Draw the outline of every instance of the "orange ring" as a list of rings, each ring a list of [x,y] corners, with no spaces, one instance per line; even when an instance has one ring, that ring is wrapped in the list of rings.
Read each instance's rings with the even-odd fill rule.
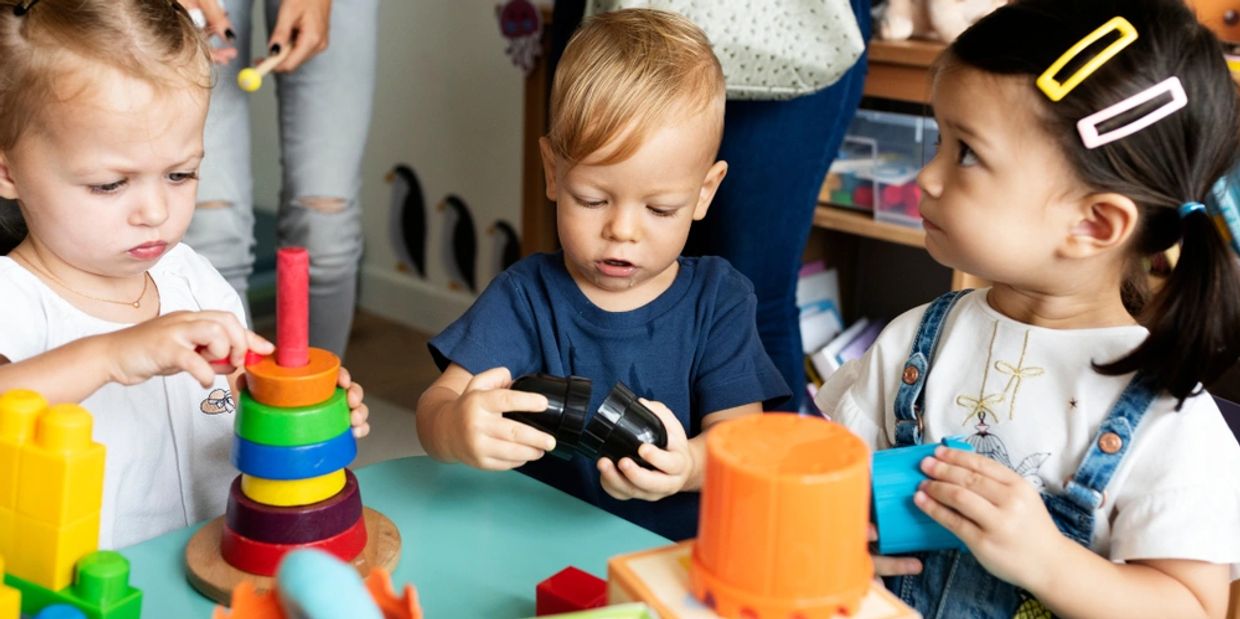
[[[296,368],[285,368],[276,364],[274,355],[267,356],[255,363],[246,366],[246,387],[256,401],[271,407],[301,407],[320,403],[330,398],[338,383],[341,361],[332,353],[323,349],[311,347],[309,351],[309,362],[304,366]]]

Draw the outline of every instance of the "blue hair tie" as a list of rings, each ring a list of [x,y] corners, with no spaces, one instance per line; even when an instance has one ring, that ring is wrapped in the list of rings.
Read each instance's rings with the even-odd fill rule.
[[[1199,211],[1205,211],[1206,209],[1205,204],[1198,202],[1186,202],[1179,207],[1178,211],[1181,218],[1186,218],[1193,213]]]

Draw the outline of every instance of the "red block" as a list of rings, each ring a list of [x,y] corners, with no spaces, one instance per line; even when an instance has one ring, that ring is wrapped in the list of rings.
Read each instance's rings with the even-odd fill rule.
[[[259,542],[240,535],[225,525],[222,530],[220,549],[221,555],[227,563],[245,572],[262,576],[274,576],[279,562],[287,553],[300,548],[316,548],[329,553],[346,562],[352,562],[365,548],[367,541],[367,535],[364,516],[348,529],[334,536],[313,542],[296,544],[282,544]]]
[[[570,565],[537,585],[536,592],[536,615],[540,616],[599,608],[606,605],[607,589],[605,581]]]
[[[308,362],[308,314],[309,258],[307,250],[301,247],[283,247],[277,251],[277,340],[276,359],[278,366],[286,368],[297,368],[305,366]]]

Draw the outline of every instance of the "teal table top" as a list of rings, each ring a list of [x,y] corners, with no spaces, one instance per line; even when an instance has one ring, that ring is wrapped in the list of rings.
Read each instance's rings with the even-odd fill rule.
[[[607,559],[615,555],[668,544],[669,540],[516,472],[482,472],[463,465],[445,465],[423,456],[378,463],[357,471],[364,503],[388,516],[399,528],[402,538],[401,558],[392,580],[397,592],[407,583],[414,585],[427,618],[456,617],[518,618],[534,616],[535,587],[539,582],[571,564],[605,579]],[[209,618],[214,604],[194,590],[186,581],[183,557],[185,545],[199,524],[120,550],[131,562],[131,583],[144,592],[142,617]]]

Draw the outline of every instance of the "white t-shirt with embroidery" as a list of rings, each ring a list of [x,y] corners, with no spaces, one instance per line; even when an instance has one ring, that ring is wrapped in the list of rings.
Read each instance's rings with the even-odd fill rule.
[[[977,450],[1016,471],[1038,488],[1061,494],[1065,480],[1075,473],[1096,432],[1132,376],[1104,376],[1093,370],[1090,363],[1116,360],[1142,343],[1148,332],[1141,326],[1064,330],[1035,327],[1008,318],[988,306],[985,289],[963,296],[946,320],[925,388],[925,443],[960,434]],[[1189,559],[1231,565],[1234,579],[1240,571],[1240,446],[1208,393],[1187,399],[1181,412],[1174,412],[1175,401],[1166,394],[1155,399],[1138,427],[1129,451],[1106,488],[1106,498],[1095,520],[1093,551],[1116,562],[1160,558]],[[876,450],[895,444],[894,404],[904,367],[926,305],[903,314],[886,327],[868,354],[836,371],[815,398],[821,410],[856,433]]]
[[[205,389],[187,373],[156,378],[134,386],[107,384],[80,404],[93,415],[93,438],[107,448],[99,544],[102,549],[124,547],[223,512],[232,478],[237,474],[229,459],[233,429],[233,406],[226,377],[218,375],[212,387]],[[76,308],[7,256],[0,258],[0,353],[16,363],[81,338],[115,331],[131,326],[98,319]],[[161,315],[182,310],[221,310],[233,313],[245,325],[244,310],[239,297],[207,260],[182,243],[170,250],[149,272],[159,294]]]

